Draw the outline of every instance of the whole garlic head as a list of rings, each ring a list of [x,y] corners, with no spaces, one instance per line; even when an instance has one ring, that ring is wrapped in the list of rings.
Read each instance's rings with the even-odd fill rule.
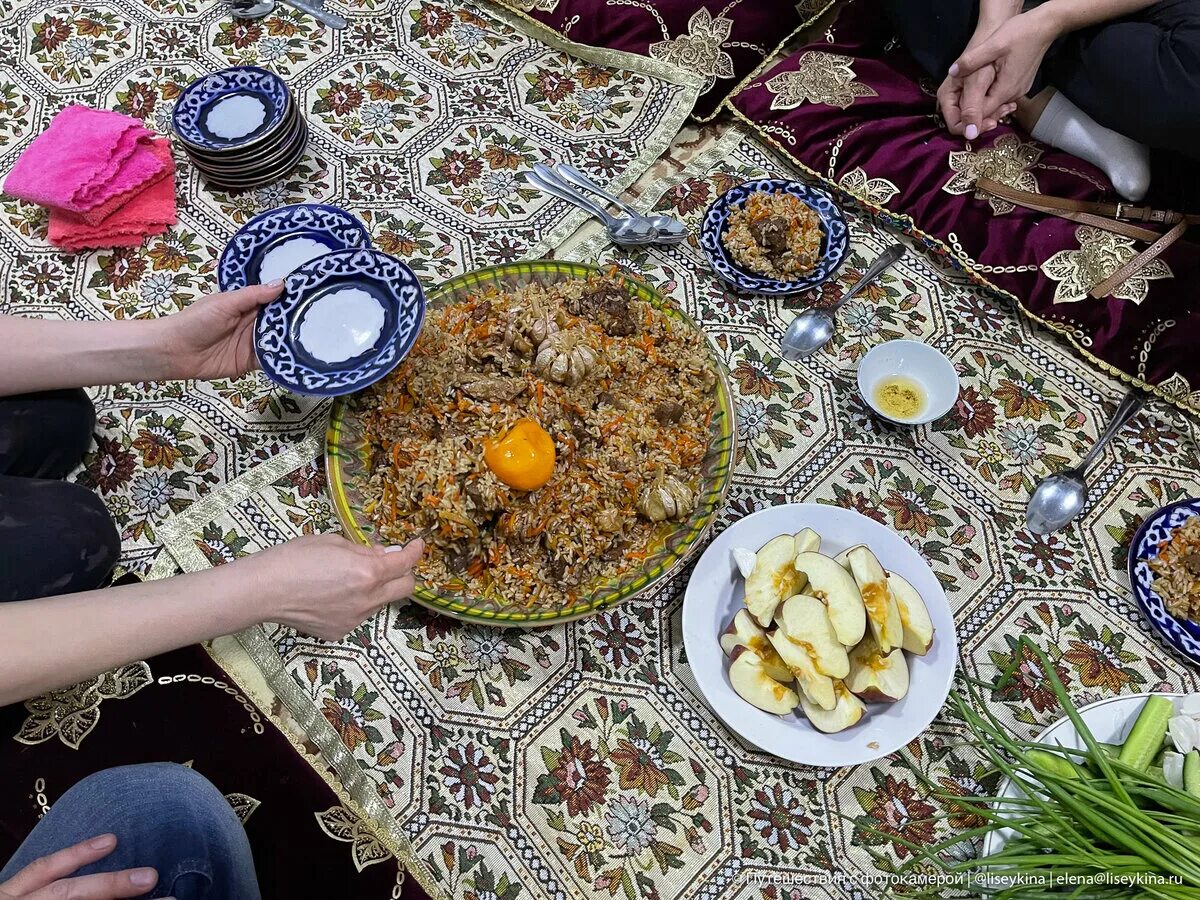
[[[695,498],[691,489],[685,484],[674,477],[660,472],[656,478],[643,490],[639,498],[638,509],[649,521],[656,522],[682,518],[691,512],[695,505]]]
[[[568,331],[556,331],[548,336],[538,347],[537,354],[534,361],[534,370],[553,381],[570,386],[575,386],[584,380],[596,368],[597,360],[596,353],[579,339],[579,335]]]

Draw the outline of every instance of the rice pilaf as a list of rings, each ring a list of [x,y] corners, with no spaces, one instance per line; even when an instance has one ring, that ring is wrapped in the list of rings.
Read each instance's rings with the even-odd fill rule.
[[[1147,559],[1148,565],[1157,576],[1152,583],[1152,588],[1162,599],[1168,611],[1178,618],[1200,621],[1200,516],[1192,516],[1174,530],[1169,539],[1160,545],[1157,557]]]
[[[730,210],[727,227],[720,239],[735,261],[744,268],[761,275],[783,281],[793,280],[808,274],[818,263],[822,236],[822,224],[818,214],[798,198],[782,191],[756,191],[748,197],[743,205]]]
[[[703,335],[628,293],[623,279],[612,270],[605,274],[500,293],[495,287],[430,310],[416,346],[401,366],[354,401],[373,455],[366,510],[382,540],[398,543],[422,536],[429,546],[418,573],[432,587],[494,598],[529,609],[573,603],[589,585],[641,567],[659,527],[668,519],[685,519],[694,506],[709,442],[717,379]],[[488,454],[514,434],[552,439],[553,471],[545,485],[529,491],[513,487],[526,472],[508,472]],[[532,454],[536,439],[514,458],[545,462]]]

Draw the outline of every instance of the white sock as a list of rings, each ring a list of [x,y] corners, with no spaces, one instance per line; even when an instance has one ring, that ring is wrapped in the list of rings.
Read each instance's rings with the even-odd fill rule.
[[[1096,122],[1061,93],[1055,91],[1032,130],[1033,137],[1094,164],[1106,172],[1117,192],[1126,199],[1137,202],[1145,195],[1150,183],[1149,148]]]

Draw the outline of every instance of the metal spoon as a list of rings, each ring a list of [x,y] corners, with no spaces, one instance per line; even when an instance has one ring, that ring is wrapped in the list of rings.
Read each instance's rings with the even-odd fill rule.
[[[688,235],[687,227],[681,221],[663,214],[645,216],[613,194],[604,189],[574,167],[564,163],[557,163],[554,169],[563,179],[600,197],[615,205],[629,216],[646,218],[654,228],[658,235],[658,241],[662,243],[675,243],[685,241]]]
[[[1039,534],[1048,534],[1063,529],[1083,511],[1088,497],[1088,486],[1085,479],[1087,471],[1101,451],[1143,405],[1146,397],[1139,389],[1133,388],[1124,397],[1106,428],[1089,451],[1077,465],[1044,478],[1037,485],[1027,506],[1026,525],[1030,531]]]
[[[656,232],[646,219],[620,218],[613,217],[605,208],[579,193],[557,177],[548,178],[539,172],[530,171],[523,174],[526,180],[543,191],[566,201],[588,212],[602,222],[614,243],[630,246],[643,245],[656,241]]]
[[[332,29],[344,29],[347,24],[346,20],[335,14],[328,12],[318,5],[304,0],[279,0],[311,16]],[[231,6],[237,18],[254,19],[266,17],[274,11],[276,4],[276,0],[231,0]]]
[[[789,325],[781,341],[781,355],[786,359],[795,360],[813,355],[832,338],[835,328],[834,313],[861,292],[885,270],[899,260],[905,254],[905,246],[897,243],[884,250],[863,275],[835,304],[826,308],[809,308],[797,315]]]

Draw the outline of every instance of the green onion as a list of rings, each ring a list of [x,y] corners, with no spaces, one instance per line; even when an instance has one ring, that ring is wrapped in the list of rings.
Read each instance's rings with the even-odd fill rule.
[[[1200,750],[1187,754],[1184,765],[1185,791],[1171,786],[1150,766],[1162,746],[1173,704],[1167,697],[1149,697],[1123,746],[1098,743],[1082,720],[1046,656],[1026,637],[1020,638],[1014,659],[1021,659],[1026,649],[1040,662],[1046,680],[1083,743],[1083,750],[1021,739],[984,704],[981,689],[1000,690],[1013,671],[1006,672],[995,685],[966,678],[966,692],[953,691],[949,703],[966,727],[970,744],[982,754],[996,776],[1009,779],[1019,796],[958,795],[947,791],[909,759],[899,760],[947,810],[929,820],[936,825],[951,815],[976,817],[982,824],[932,844],[916,844],[855,819],[856,827],[907,849],[912,858],[896,870],[899,876],[936,869],[954,885],[907,889],[906,896],[923,897],[977,896],[1000,900],[1038,900],[1067,897],[1089,900],[1146,897],[1162,900],[1200,900]],[[1003,847],[986,857],[962,857],[961,846],[1002,831]]]

